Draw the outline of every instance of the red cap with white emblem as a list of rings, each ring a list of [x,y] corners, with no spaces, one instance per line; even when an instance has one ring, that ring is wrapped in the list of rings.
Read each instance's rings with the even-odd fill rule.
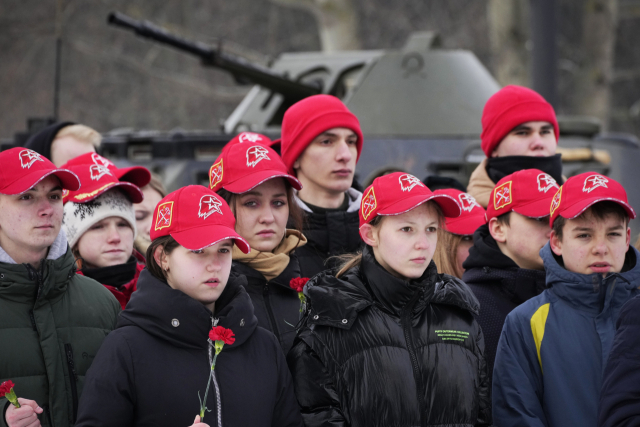
[[[445,230],[453,234],[460,235],[471,235],[482,225],[486,224],[486,210],[476,201],[474,197],[469,194],[456,189],[440,189],[434,191],[434,194],[444,194],[456,198],[460,204],[461,212],[460,216],[456,218],[446,218],[445,223]]]
[[[407,212],[428,201],[432,200],[438,204],[442,210],[445,217],[459,217],[461,210],[457,199],[447,194],[437,194],[432,192],[415,176],[401,172],[396,172],[376,178],[370,186],[364,191],[359,214],[360,218],[360,226],[370,222],[378,215],[398,215]]]
[[[82,185],[80,190],[74,191],[63,191],[63,199],[65,203],[70,201],[76,203],[86,203],[98,197],[102,194],[111,189],[116,187],[123,191],[133,203],[140,203],[143,199],[143,194],[139,187],[130,182],[121,181],[116,177],[117,168],[110,168],[100,164],[81,164],[83,165],[68,166],[68,169],[78,176]]]
[[[60,181],[63,189],[68,190],[78,190],[80,187],[80,182],[77,176],[72,172],[63,167],[57,168],[51,161],[32,150],[21,147],[15,147],[0,153],[0,194],[11,195],[22,194],[35,186],[36,184],[50,175],[56,176]]]
[[[494,218],[512,211],[530,218],[542,218],[548,216],[552,198],[559,186],[551,176],[538,169],[525,169],[506,176],[497,183],[491,193],[486,213],[488,221]]]
[[[597,202],[608,201],[617,203],[623,207],[631,219],[635,218],[636,214],[632,207],[629,205],[626,191],[622,185],[613,179],[594,172],[586,172],[570,178],[558,189],[553,198],[550,207],[550,226],[552,226],[555,219],[559,216],[568,219],[573,219],[580,215],[591,206]]]
[[[299,190],[303,187],[299,180],[290,174],[279,156],[274,150],[267,146],[259,144],[243,143],[236,143],[221,154],[209,170],[210,189],[217,191],[223,188],[232,193],[241,194],[251,190],[269,179],[280,177],[286,179],[294,189]]]
[[[149,170],[142,166],[136,166],[123,168],[119,168],[111,161],[94,152],[95,153],[86,153],[70,160],[61,167],[69,168],[76,166],[89,164],[90,165],[96,165],[110,170],[112,175],[121,181],[130,182],[141,188],[149,183],[151,179],[151,174]]]
[[[239,235],[235,231],[235,218],[226,202],[211,190],[203,186],[197,185],[190,185],[179,189],[169,194],[160,201],[154,210],[153,221],[150,232],[152,241],[159,237],[170,235],[181,245],[190,250],[200,250],[206,248],[226,239],[233,239],[238,248],[244,253],[249,253],[250,249],[249,244]]]
[[[271,139],[264,135],[258,133],[250,132],[242,132],[229,141],[222,149],[221,155],[227,154],[226,153],[229,149],[237,144],[262,145],[270,147],[272,143]]]

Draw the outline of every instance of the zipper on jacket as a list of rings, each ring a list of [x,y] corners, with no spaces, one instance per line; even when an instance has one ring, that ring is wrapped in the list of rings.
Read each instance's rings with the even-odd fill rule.
[[[282,344],[280,333],[278,328],[276,322],[275,316],[273,312],[270,300],[269,286],[267,282],[263,289],[263,296],[265,304],[271,325],[273,334],[274,334],[282,346],[284,347],[283,342]]]
[[[64,345],[69,373],[73,403],[73,407],[72,420],[74,424],[77,416],[78,406],[78,400],[77,385],[78,377],[74,362],[72,348],[70,343],[64,344]]]
[[[42,405],[43,411],[43,416],[46,417],[48,424],[46,425],[53,426],[50,410],[48,405]]]
[[[420,374],[417,357],[415,350],[415,346],[411,330],[412,311],[414,306],[418,299],[422,294],[422,292],[416,292],[416,295],[414,295],[403,311],[401,319],[402,326],[412,366],[412,368],[416,385],[416,395],[418,400],[420,421],[420,425],[424,424],[423,418],[426,412],[424,391],[424,387],[421,375]]]
[[[33,309],[30,309],[29,311],[29,315],[33,330],[37,332],[37,328],[35,318]]]

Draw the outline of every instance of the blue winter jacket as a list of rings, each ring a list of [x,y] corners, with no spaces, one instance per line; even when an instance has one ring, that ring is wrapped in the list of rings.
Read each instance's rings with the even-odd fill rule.
[[[617,331],[608,361],[605,368],[600,404],[599,421],[599,427],[640,427],[640,295],[627,303],[623,308],[617,323]]]
[[[627,253],[623,272],[610,274],[605,278],[598,274],[585,275],[571,272],[562,267],[548,244],[540,251],[545,266],[547,289],[541,294],[520,305],[507,316],[499,341],[493,376],[493,402],[494,424],[499,427],[519,426],[582,427],[596,426],[603,370],[615,335],[615,324],[622,306],[631,298],[640,293],[640,253],[632,246]]]

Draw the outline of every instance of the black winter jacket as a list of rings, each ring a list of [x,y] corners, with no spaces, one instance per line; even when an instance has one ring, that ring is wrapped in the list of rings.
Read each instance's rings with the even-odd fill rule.
[[[272,332],[277,337],[285,355],[289,352],[295,337],[295,326],[298,322],[300,317],[300,302],[297,292],[290,287],[291,279],[300,277],[300,267],[296,256],[292,253],[290,257],[290,262],[282,273],[277,277],[269,281],[258,271],[241,262],[234,261],[232,265],[232,274],[245,276],[247,280],[245,288],[251,299],[258,322],[258,325]]]
[[[327,269],[333,269],[337,262],[327,259],[333,256],[356,252],[362,248],[363,243],[359,234],[359,215],[357,210],[352,212],[332,212],[320,213],[304,212],[304,226],[302,231],[308,241],[306,245],[296,249],[296,253],[300,266],[302,276],[309,278]]]
[[[483,355],[484,344],[481,329],[472,315],[478,311],[478,303],[464,283],[448,275],[439,275],[433,261],[421,279],[408,282],[392,276],[375,261],[369,247],[365,247],[362,263],[338,279],[325,272],[308,282],[305,291],[309,299],[309,307],[294,345],[287,358],[294,380],[297,398],[307,427],[326,426],[387,426],[401,427],[454,425],[459,426],[490,425],[490,384]]]
[[[198,395],[203,398],[210,372],[208,334],[212,324],[212,313],[198,301],[156,279],[145,269],[140,275],[137,289],[122,314],[117,328],[105,340],[88,374],[80,405],[77,426],[150,426],[190,426],[200,409]],[[226,427],[264,427],[301,426],[302,422],[295,400],[290,375],[280,348],[273,334],[259,327],[249,298],[241,284],[242,278],[232,277],[216,303],[214,318],[218,319],[218,325],[232,329],[237,340],[231,345],[225,345],[217,360],[214,373],[217,385],[212,381],[206,405],[212,411],[205,414],[204,422],[213,427],[218,425],[217,395],[216,388],[220,389],[222,425]]]
[[[480,312],[477,319],[483,331],[485,340],[485,356],[487,363],[489,376],[492,377],[498,343],[506,317],[514,308],[542,292],[545,288],[545,270],[533,270],[519,268],[515,262],[501,252],[496,242],[490,234],[487,224],[477,229],[473,236],[474,244],[470,249],[468,259],[462,264],[465,269],[462,279],[473,291],[480,304]]]
[[[617,323],[617,330],[607,364],[604,371],[603,385],[600,397],[600,404],[598,425],[602,427],[640,427],[640,297],[635,297],[626,303],[621,310]]]

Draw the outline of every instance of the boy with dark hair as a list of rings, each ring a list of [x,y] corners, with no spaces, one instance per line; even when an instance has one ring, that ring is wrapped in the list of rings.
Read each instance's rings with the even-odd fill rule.
[[[465,272],[462,277],[463,281],[468,284],[480,302],[480,312],[478,319],[485,335],[485,356],[487,360],[488,372],[492,373],[498,341],[507,314],[516,307],[544,290],[545,278],[542,260],[538,252],[549,241],[550,229],[548,224],[549,206],[555,191],[559,188],[555,180],[547,174],[538,169],[528,169],[511,174],[501,179],[492,191],[486,216],[488,224],[480,227],[474,234],[474,243],[463,266]]]
[[[515,309],[507,316],[498,347],[493,378],[493,407],[496,426],[578,426],[583,427],[596,426],[603,369],[609,355],[615,333],[615,324],[623,304],[639,293],[640,277],[639,251],[630,246],[629,220],[637,216],[629,205],[624,187],[612,179],[589,171],[571,178],[555,193],[550,207],[552,231],[549,243],[541,251],[546,273],[546,290]]]

